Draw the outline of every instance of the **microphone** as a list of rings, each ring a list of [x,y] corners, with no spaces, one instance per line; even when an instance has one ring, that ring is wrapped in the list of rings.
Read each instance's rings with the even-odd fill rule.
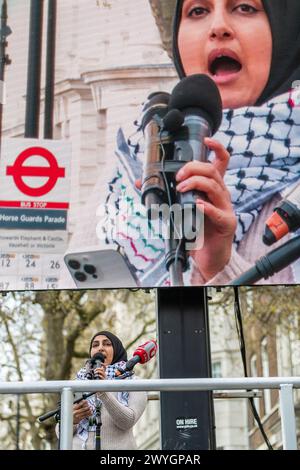
[[[120,367],[119,372],[122,374],[128,371],[132,371],[135,365],[139,363],[143,364],[149,362],[156,354],[158,348],[157,343],[155,340],[148,340],[147,342],[141,345],[134,351],[133,356],[130,360],[127,361],[125,365],[121,368]]]
[[[104,355],[100,352],[99,352],[95,354],[94,355],[88,362],[89,368],[87,372],[87,377],[89,380],[98,379],[100,378],[94,373],[95,369],[100,368],[103,364],[105,360],[105,359]]]
[[[142,191],[142,203],[146,206],[149,218],[153,217],[152,209],[166,199],[165,190],[165,185],[161,171],[162,150],[161,146],[162,140],[160,134],[163,122],[163,117],[168,113],[169,93],[163,92],[156,92],[149,95],[143,109],[142,121],[141,125],[145,139],[145,163],[143,167],[143,175],[141,193]],[[164,143],[168,142],[169,145],[164,145],[164,150],[169,154],[171,141],[164,136]]]
[[[282,245],[274,249],[266,255],[261,257],[260,259],[256,261],[254,266],[230,283],[231,286],[247,285],[251,285],[257,282],[263,278],[266,279],[285,268],[300,258],[300,236],[296,236]]]
[[[300,228],[300,183],[298,183],[274,209],[273,213],[267,220],[265,230],[263,237],[263,242],[269,246],[282,238],[289,232],[293,232]]]
[[[218,89],[214,81],[204,74],[196,74],[187,77],[180,81],[175,87],[172,92],[169,103],[169,110],[180,110],[184,117],[183,125],[176,136],[175,152],[174,159],[184,162],[196,160],[202,162],[207,162],[208,150],[203,142],[205,137],[211,137],[218,129],[222,120],[222,100]],[[194,202],[193,191],[182,194],[182,202]],[[168,115],[165,120],[167,122]]]
[[[183,124],[174,134],[175,145],[173,159],[178,162],[186,163],[190,161],[194,161],[206,162],[208,159],[208,149],[204,143],[204,138],[212,136],[218,129],[222,120],[222,100],[218,89],[214,81],[204,74],[195,74],[184,78],[176,85],[172,92],[169,103],[169,110],[172,111],[176,110],[180,111],[184,119]],[[206,201],[206,195],[197,191],[188,191],[188,192],[176,194],[179,202],[184,208],[184,226],[185,230],[184,237],[190,241],[194,240],[197,232],[195,212],[196,210],[195,202],[199,197]],[[168,129],[168,114],[164,120],[166,128]],[[174,133],[174,128],[169,129]]]

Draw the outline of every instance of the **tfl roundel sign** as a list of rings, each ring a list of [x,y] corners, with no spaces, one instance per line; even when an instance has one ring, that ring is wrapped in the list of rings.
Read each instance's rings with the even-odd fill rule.
[[[58,163],[54,155],[50,151],[43,147],[34,146],[22,151],[17,157],[13,165],[7,166],[6,174],[13,177],[15,184],[20,191],[28,196],[37,197],[43,196],[51,191],[54,187],[58,179],[59,178],[65,178],[65,168],[58,167]],[[24,177],[47,177],[47,181],[37,187],[31,187],[24,181]],[[27,160],[33,156],[37,156],[47,162],[48,166],[36,166],[24,165]]]

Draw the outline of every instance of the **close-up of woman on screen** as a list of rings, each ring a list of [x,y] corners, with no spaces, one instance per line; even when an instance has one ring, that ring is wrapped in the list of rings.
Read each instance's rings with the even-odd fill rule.
[[[204,232],[203,247],[189,253],[190,268],[185,274],[185,285],[224,285],[230,283],[252,267],[256,260],[278,246],[275,242],[271,247],[263,242],[267,220],[292,188],[298,184],[300,163],[299,146],[300,110],[293,96],[293,86],[300,77],[300,4],[295,0],[251,0],[244,2],[229,0],[177,0],[173,27],[173,60],[180,79],[197,74],[206,74],[217,86],[222,100],[223,116],[220,128],[212,138],[204,141],[210,151],[209,162],[190,161],[177,174],[177,191],[181,193],[193,190],[200,191],[206,195],[205,200],[199,201],[199,208],[204,214]],[[121,236],[114,231],[114,222],[110,221],[105,230],[107,241],[117,244],[123,248],[130,263],[134,266],[141,285],[170,285],[169,274],[166,270],[164,256],[164,242],[155,231],[155,222],[152,227],[154,235],[149,239],[149,220],[139,209],[128,216],[128,204],[139,201],[141,184],[133,182],[142,178],[143,153],[142,131],[135,136],[135,146],[129,140],[129,147],[120,133],[118,139],[119,173],[109,184],[109,191],[106,201],[108,207],[115,206],[117,215],[130,227],[129,236]],[[296,261],[263,282],[270,284],[293,284],[299,281],[300,272]],[[289,233],[279,244],[288,241]]]

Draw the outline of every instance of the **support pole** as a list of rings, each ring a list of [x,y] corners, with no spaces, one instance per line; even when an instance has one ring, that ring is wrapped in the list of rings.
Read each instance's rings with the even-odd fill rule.
[[[55,68],[56,35],[56,26],[57,4],[57,0],[48,0],[48,10],[47,33],[46,70],[45,99],[45,106],[44,129],[44,139],[53,139],[53,123],[54,101]]]
[[[183,287],[185,288],[160,288],[157,292],[157,318],[159,342],[159,360],[160,378],[198,378],[211,377],[211,369],[207,297],[205,288]],[[185,392],[161,392],[161,445],[163,450],[206,450],[215,448],[215,430],[212,392],[202,391],[187,391]]]
[[[3,0],[1,8],[1,16],[0,39],[0,84],[1,88],[0,99],[0,149],[1,151],[2,133],[3,109],[3,104],[5,93],[5,66],[10,64],[11,62],[9,57],[6,53],[6,48],[8,44],[7,41],[7,36],[11,34],[11,28],[7,24],[8,15],[7,12],[7,1]]]
[[[72,449],[73,429],[73,393],[71,388],[66,387],[62,389],[61,400],[60,433],[60,450],[68,450]]]
[[[297,450],[297,438],[296,427],[295,412],[293,398],[293,386],[289,384],[284,384],[280,386],[280,407],[282,428],[283,450]]]
[[[43,6],[44,0],[31,0],[30,9],[29,43],[28,61],[27,84],[26,109],[25,122],[25,137],[39,138],[40,95],[41,73],[42,51],[42,38],[43,16]]]
[[[17,395],[16,397],[17,401],[16,418],[16,450],[20,450],[20,412],[21,414],[20,405],[20,395]]]

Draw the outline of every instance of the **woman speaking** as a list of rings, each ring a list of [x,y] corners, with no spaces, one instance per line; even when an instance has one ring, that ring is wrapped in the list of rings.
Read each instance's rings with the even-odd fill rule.
[[[136,449],[136,445],[133,434],[133,427],[139,419],[144,411],[147,403],[147,394],[144,392],[99,392],[73,406],[73,421],[74,427],[73,450],[95,450],[98,446],[103,450],[127,450]],[[91,340],[89,350],[89,355],[92,359],[97,353],[101,353],[104,359],[103,363],[100,367],[96,367],[93,371],[94,376],[99,380],[107,380],[115,378],[119,367],[123,367],[127,359],[127,354],[120,339],[110,332],[106,331],[102,331],[95,334]],[[87,380],[91,378],[90,374],[89,361],[86,364],[77,374],[77,380]],[[101,424],[97,431],[97,424]],[[58,425],[56,431],[58,435]],[[95,443],[100,443],[100,446]]]
[[[222,127],[214,140],[207,139],[206,144],[216,155],[211,164],[193,162],[185,166],[177,176],[178,191],[198,190],[206,192],[209,201],[201,201],[205,216],[204,248],[191,254],[195,262],[193,283],[226,284],[246,270],[267,250],[262,241],[265,223],[280,199],[280,192],[289,187],[299,179],[299,123],[299,109],[293,109],[289,101],[292,84],[300,75],[300,26],[298,20],[300,16],[300,5],[298,1],[266,0],[253,0],[246,2],[224,0],[218,1],[185,0],[177,2],[174,31],[174,61],[180,77],[197,73],[207,74],[217,85],[221,95],[224,110]],[[271,278],[271,283],[296,282],[296,272],[291,266]]]

